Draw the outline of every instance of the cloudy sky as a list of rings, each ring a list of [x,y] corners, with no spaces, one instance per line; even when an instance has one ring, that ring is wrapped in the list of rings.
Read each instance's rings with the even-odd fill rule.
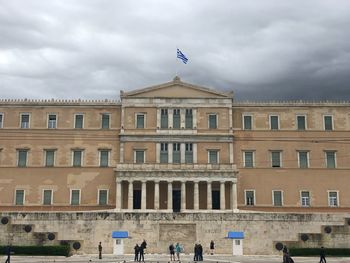
[[[141,88],[170,81],[177,73],[183,81],[220,90],[233,90],[237,100],[301,99],[310,100],[341,99],[350,100],[350,0],[295,0],[291,1],[273,0],[142,0],[49,0],[0,0],[0,98],[101,98],[118,99],[120,91]],[[175,55],[178,46],[189,59],[188,65],[183,64]]]

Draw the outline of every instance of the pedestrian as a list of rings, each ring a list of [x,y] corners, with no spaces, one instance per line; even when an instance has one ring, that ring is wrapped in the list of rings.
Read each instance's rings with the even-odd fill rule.
[[[210,247],[211,255],[215,254],[214,253],[214,251],[215,245],[213,240],[212,239],[210,243]]]
[[[179,243],[176,243],[175,247],[176,257],[177,255],[177,260],[180,261],[180,257],[181,247]]]
[[[171,243],[169,246],[170,260],[171,261],[175,261],[175,248],[173,244]]]
[[[140,261],[144,262],[144,251],[145,247],[141,244],[139,247],[139,263]]]
[[[322,246],[320,250],[320,263],[326,263],[325,252],[325,250],[323,246]]]
[[[7,255],[7,259],[6,259],[5,263],[10,263],[11,249],[11,245],[8,245],[5,249],[5,254]]]
[[[199,261],[203,261],[203,248],[201,244],[199,242],[198,247],[198,259]]]
[[[134,253],[135,255],[134,260],[135,262],[138,261],[139,250],[139,246],[137,243],[134,248]]]
[[[288,263],[288,250],[286,246],[284,246],[282,251],[283,253],[283,263]]]
[[[194,250],[194,261],[198,261],[198,254],[199,256],[198,249],[198,245],[199,244],[195,243]]]
[[[147,245],[145,238],[141,244],[141,248],[142,246],[145,254],[146,253],[146,249]]]
[[[98,247],[99,255],[99,259],[102,259],[102,246],[100,241]]]

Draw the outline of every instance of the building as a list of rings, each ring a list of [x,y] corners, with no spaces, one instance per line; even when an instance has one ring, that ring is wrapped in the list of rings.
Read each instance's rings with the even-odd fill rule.
[[[183,82],[176,76],[173,81],[143,89],[120,93],[120,101],[66,100],[0,100],[0,208],[3,213],[37,211],[63,212],[94,211],[99,210],[120,213],[146,213],[231,214],[242,213],[246,210],[263,212],[346,213],[350,212],[350,196],[348,192],[350,160],[348,145],[350,127],[349,102],[236,102],[232,92],[221,92]]]

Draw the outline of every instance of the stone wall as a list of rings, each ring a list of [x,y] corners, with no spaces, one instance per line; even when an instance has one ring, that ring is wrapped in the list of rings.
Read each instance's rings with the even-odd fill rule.
[[[140,213],[90,212],[38,213],[19,212],[21,213],[0,213],[0,219],[8,217],[9,223],[0,223],[0,244],[6,244],[12,239],[12,245],[37,245],[58,244],[62,241],[67,241],[71,244],[76,241],[81,242],[81,248],[75,253],[97,253],[98,242],[102,242],[104,253],[113,253],[113,246],[112,231],[128,231],[130,238],[124,240],[124,253],[133,253],[133,248],[136,243],[140,244],[144,238],[148,244],[148,253],[166,253],[170,242],[179,242],[184,245],[185,253],[193,253],[194,242],[201,242],[205,253],[209,253],[209,242],[214,239],[216,246],[216,253],[232,254],[232,240],[226,238],[229,231],[244,231],[243,253],[247,255],[254,254],[278,254],[274,244],[281,242],[288,245],[310,247],[323,245],[327,247],[343,247],[350,242],[349,213],[335,214],[298,214],[276,213],[252,213],[248,212],[238,213]],[[55,233],[55,240],[49,241],[47,237],[48,233]],[[301,234],[308,234],[308,241],[301,241]],[[33,228],[27,233],[24,229],[28,224]],[[331,233],[326,233],[325,226],[331,227]]]

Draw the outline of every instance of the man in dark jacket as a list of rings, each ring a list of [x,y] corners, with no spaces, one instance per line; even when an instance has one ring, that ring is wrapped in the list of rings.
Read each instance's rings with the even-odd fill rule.
[[[320,250],[320,263],[326,263],[325,254],[325,250],[323,246],[322,246]]]
[[[134,260],[135,262],[138,261],[139,247],[139,246],[137,243],[134,248],[134,253],[135,255]]]
[[[144,262],[144,247],[141,243],[141,246],[139,248],[139,263],[140,261]]]
[[[11,250],[11,246],[9,244],[5,249],[5,254],[7,255],[7,259],[6,259],[5,263],[10,263]]]

